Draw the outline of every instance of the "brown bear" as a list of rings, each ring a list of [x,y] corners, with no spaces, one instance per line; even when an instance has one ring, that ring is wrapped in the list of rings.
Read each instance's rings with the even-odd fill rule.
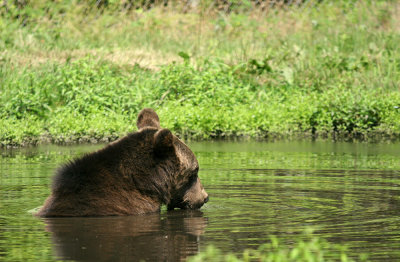
[[[188,209],[198,209],[209,199],[198,177],[199,166],[196,157],[190,149],[167,129],[161,128],[158,116],[152,109],[146,108],[139,113],[137,121],[138,131],[130,134],[110,144],[104,148],[72,161],[59,169],[54,177],[51,194],[37,213],[40,217],[81,216],[104,216],[141,214],[159,211],[162,204],[166,204],[169,211],[175,208]]]

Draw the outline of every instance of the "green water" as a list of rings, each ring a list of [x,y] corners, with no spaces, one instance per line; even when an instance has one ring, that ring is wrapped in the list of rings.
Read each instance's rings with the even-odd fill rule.
[[[210,196],[210,201],[199,211],[167,211],[163,208],[162,213],[132,217],[37,219],[26,211],[41,205],[49,193],[49,187],[54,169],[67,160],[97,149],[101,145],[71,146],[43,146],[36,148],[0,151],[0,260],[11,261],[82,260],[97,261],[179,261],[204,249],[210,243],[226,252],[239,253],[247,248],[256,248],[274,235],[289,243],[308,227],[315,228],[315,233],[332,242],[349,246],[351,255],[357,258],[359,253],[367,253],[372,261],[400,261],[400,143],[385,144],[314,142],[195,142],[189,143],[200,163],[200,175],[203,184]]]

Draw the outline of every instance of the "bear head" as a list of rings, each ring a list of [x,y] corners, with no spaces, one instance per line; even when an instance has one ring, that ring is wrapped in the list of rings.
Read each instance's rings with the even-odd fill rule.
[[[194,153],[190,150],[188,146],[177,137],[170,132],[172,131],[160,127],[159,118],[155,111],[149,108],[145,108],[138,114],[137,125],[139,132],[149,133],[150,136],[153,136],[153,143],[152,154],[155,159],[156,164],[160,173],[164,173],[163,177],[168,177],[168,185],[169,191],[162,194],[169,197],[162,202],[167,204],[168,211],[175,208],[186,209],[198,209],[209,200],[208,195],[204,189],[198,176],[199,169],[199,165]]]

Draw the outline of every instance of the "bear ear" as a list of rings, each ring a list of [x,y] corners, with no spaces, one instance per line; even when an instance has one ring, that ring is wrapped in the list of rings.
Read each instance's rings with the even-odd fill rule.
[[[154,128],[160,129],[160,123],[158,115],[156,113],[153,109],[149,108],[145,108],[139,113],[137,121],[137,125],[138,129],[141,129],[145,127],[156,127]]]
[[[158,131],[157,131],[154,136],[154,151],[156,155],[160,156],[164,156],[169,153],[174,152],[174,146],[173,141],[174,139],[172,134],[170,130],[166,129],[162,129]]]

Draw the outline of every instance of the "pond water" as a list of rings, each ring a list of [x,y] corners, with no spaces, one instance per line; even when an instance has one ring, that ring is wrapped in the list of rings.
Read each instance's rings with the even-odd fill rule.
[[[226,252],[239,253],[247,248],[255,248],[268,241],[273,234],[289,244],[308,228],[313,228],[316,236],[321,236],[331,242],[348,245],[352,255],[367,253],[371,261],[400,261],[400,143],[336,143],[323,141],[235,142],[188,142],[200,162],[200,175],[203,184],[210,196],[210,201],[199,211],[166,211],[164,207],[161,213],[141,216],[92,218],[64,218],[40,219],[32,216],[28,211],[41,205],[49,193],[49,187],[54,169],[65,161],[97,149],[102,145],[48,146],[0,151],[0,261],[49,261],[56,260],[101,261],[179,261],[197,253],[212,244]]]

